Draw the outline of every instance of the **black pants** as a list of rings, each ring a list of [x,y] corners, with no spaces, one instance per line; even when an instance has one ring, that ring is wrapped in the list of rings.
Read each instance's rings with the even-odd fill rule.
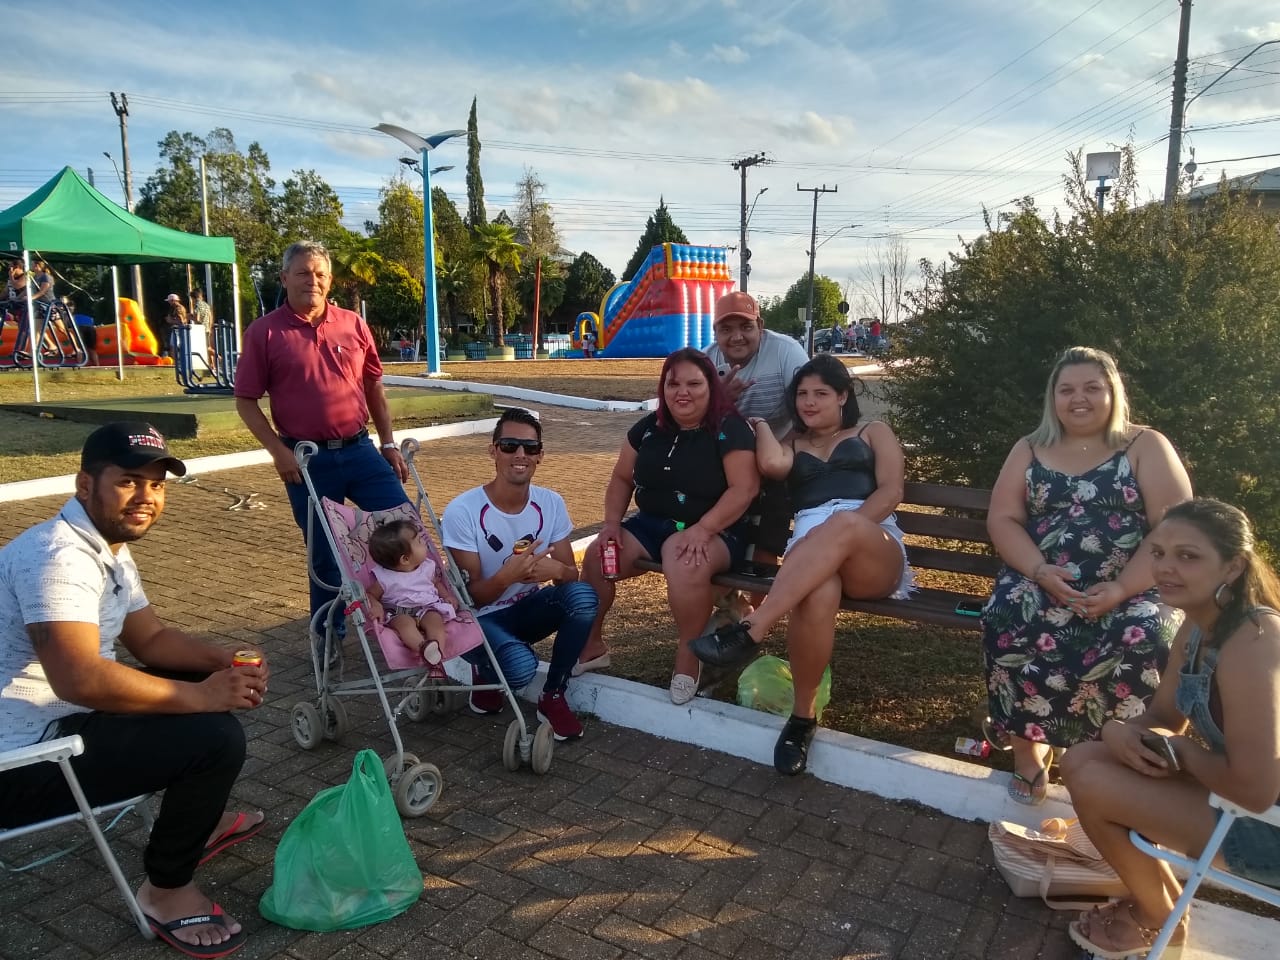
[[[72,715],[57,722],[54,738],[79,734],[84,742],[84,753],[70,761],[91,806],[116,802],[139,794],[164,791],[160,810],[144,855],[144,866],[152,885],[169,890],[189,883],[206,844],[225,809],[230,792],[244,762],[246,750],[245,734],[239,720],[230,713],[171,715],[139,714],[110,714],[93,712]],[[42,763],[0,773],[0,826],[21,826],[78,810],[58,764]]]

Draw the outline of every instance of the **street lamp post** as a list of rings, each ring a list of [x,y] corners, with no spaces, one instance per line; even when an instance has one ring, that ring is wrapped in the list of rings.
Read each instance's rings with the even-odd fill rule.
[[[433,216],[431,198],[431,174],[449,167],[431,168],[428,162],[428,153],[450,138],[465,135],[466,130],[458,129],[441,132],[424,138],[398,125],[382,123],[373,128],[420,152],[420,170],[423,180],[424,224],[424,336],[427,346],[427,375],[438,375],[442,374],[436,295]]]
[[[811,232],[811,244],[809,253],[809,272],[808,297],[806,314],[807,336],[807,350],[812,356],[815,330],[813,312],[815,285],[815,268],[816,250],[832,239],[845,229],[856,229],[863,224],[853,224],[843,225],[829,235],[820,243],[816,243],[816,205],[817,197],[815,193],[815,205],[813,226]]]

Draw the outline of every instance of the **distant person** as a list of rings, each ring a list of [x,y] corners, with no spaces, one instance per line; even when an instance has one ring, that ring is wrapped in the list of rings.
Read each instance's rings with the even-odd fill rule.
[[[409,501],[402,484],[409,472],[396,443],[382,379],[383,370],[372,334],[360,315],[332,304],[327,299],[332,280],[330,255],[322,244],[303,240],[289,246],[283,254],[281,278],[286,302],[246,328],[234,384],[237,413],[270,456],[288,495],[294,518],[306,539],[308,527],[309,498],[293,448],[306,439],[319,448],[307,467],[318,495],[340,503],[349,498],[364,510],[385,510]],[[340,581],[337,564],[322,534],[309,547],[314,572],[324,583],[336,587]],[[337,594],[311,581],[310,602],[312,617]],[[373,445],[366,425],[371,416],[380,440],[380,448]],[[263,395],[269,395],[271,421],[258,405]],[[344,635],[346,625],[339,617],[337,631]]]
[[[498,418],[488,450],[495,467],[492,481],[459,494],[448,505],[443,519],[442,542],[467,580],[469,593],[477,608],[478,621],[508,684],[518,692],[534,680],[539,662],[531,647],[554,633],[546,676],[537,706],[539,718],[549,724],[557,741],[579,739],[584,727],[568,705],[565,693],[597,612],[597,595],[590,584],[581,580],[570,537],[573,529],[563,498],[557,492],[531,483],[543,456],[542,424],[530,411],[511,406]],[[469,699],[472,712],[483,715],[500,713],[507,702],[499,690],[475,690]],[[477,685],[498,682],[484,647],[467,654]]]
[[[166,325],[166,334],[164,346],[161,355],[173,356],[176,352],[178,340],[178,330],[190,324],[189,316],[178,294],[172,293],[166,297],[167,311],[163,318]]]
[[[582,341],[584,358],[594,358],[596,354],[597,337],[594,330],[589,329],[583,334]]]
[[[844,330],[841,324],[837,322],[832,328],[831,341],[831,352],[836,353],[840,353],[844,352],[845,338]]]
[[[204,327],[207,335],[211,337],[214,320],[213,310],[209,303],[205,300],[203,290],[197,287],[190,291],[191,310],[192,322]]]
[[[192,881],[198,864],[261,830],[264,814],[227,812],[226,805],[245,758],[247,738],[236,712],[260,708],[268,688],[268,666],[232,666],[233,650],[197,638],[161,621],[149,602],[128,545],[144,537],[164,512],[167,473],[185,475],[185,465],[170,454],[163,436],[146,422],[116,422],[98,428],[85,440],[74,495],[54,518],[28,529],[0,550],[0,751],[76,734],[84,740],[85,752],[69,761],[91,806],[105,805],[144,793],[163,793],[159,813],[142,854],[145,877],[136,897],[151,929],[168,944],[192,956],[224,956],[244,944],[245,931]],[[16,827],[76,811],[76,802],[56,764],[43,763],[0,773],[0,827]],[[141,665],[136,667],[117,658],[117,644]]]
[[[867,346],[867,327],[860,318],[854,324],[851,331],[852,339],[852,344],[855,351],[865,353]]]

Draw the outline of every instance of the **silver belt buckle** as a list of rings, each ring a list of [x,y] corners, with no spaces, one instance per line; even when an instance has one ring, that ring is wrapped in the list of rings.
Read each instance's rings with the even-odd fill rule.
[[[326,448],[331,450],[342,449],[345,445],[345,440],[341,438],[337,439],[330,439],[325,442]]]

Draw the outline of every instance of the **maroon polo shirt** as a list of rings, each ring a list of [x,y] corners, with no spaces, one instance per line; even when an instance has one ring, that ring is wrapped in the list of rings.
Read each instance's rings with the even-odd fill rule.
[[[271,420],[279,434],[298,440],[329,440],[353,436],[366,426],[369,415],[366,388],[380,380],[383,370],[371,333],[364,321],[357,313],[329,304],[322,320],[315,325],[297,314],[287,303],[253,322],[244,332],[241,354],[235,372],[234,396],[256,400],[268,394]]]

